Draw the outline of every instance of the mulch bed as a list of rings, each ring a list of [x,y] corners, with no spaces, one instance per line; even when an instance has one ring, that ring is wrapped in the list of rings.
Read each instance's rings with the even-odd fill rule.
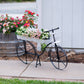
[[[75,63],[84,63],[84,54],[73,54],[75,55],[72,54],[68,56],[68,62]],[[46,52],[41,56],[40,57],[41,61],[45,61],[45,62],[49,61],[48,52]],[[10,57],[4,56],[6,57],[0,57],[0,60],[20,60],[16,57]],[[42,52],[37,52],[40,53]]]
[[[74,55],[68,56],[68,60],[69,62],[78,63],[84,63],[84,54],[76,54]]]

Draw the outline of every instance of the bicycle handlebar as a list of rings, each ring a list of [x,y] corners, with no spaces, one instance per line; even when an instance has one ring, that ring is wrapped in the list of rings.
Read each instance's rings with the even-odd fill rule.
[[[43,32],[48,32],[52,31],[57,30],[60,28],[59,27],[46,31]]]

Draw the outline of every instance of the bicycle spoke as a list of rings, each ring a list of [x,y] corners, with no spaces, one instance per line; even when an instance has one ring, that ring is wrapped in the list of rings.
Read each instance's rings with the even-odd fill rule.
[[[18,47],[20,50],[25,51],[23,48],[19,47]]]
[[[29,64],[35,59],[36,55],[36,51],[34,46],[31,42],[27,41],[25,43],[24,49],[25,52],[23,56],[19,56],[17,53],[18,58],[24,63],[26,64],[29,63]],[[19,48],[22,52],[23,50],[23,48],[22,50],[19,46],[18,49],[19,51]],[[23,43],[23,45],[24,45],[24,44]]]
[[[27,52],[31,51],[32,49],[33,51],[33,47],[31,50],[30,48]]]
[[[67,57],[65,51],[60,47],[58,47],[58,55],[59,53],[58,57],[56,51],[54,52],[55,51],[51,52],[53,51],[50,52],[50,57],[52,58],[51,62],[53,66],[57,69],[62,70],[66,68],[67,64]]]
[[[59,61],[61,62],[65,65],[63,66],[66,66],[64,62],[61,60]]]
[[[61,56],[59,57],[61,58],[65,56],[65,55]]]

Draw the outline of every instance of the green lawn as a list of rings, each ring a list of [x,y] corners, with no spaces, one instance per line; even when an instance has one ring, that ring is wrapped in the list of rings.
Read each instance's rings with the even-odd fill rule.
[[[43,81],[31,80],[25,80],[13,79],[0,79],[0,84],[84,84],[84,83],[72,82],[61,82],[51,81],[47,82],[49,81]]]

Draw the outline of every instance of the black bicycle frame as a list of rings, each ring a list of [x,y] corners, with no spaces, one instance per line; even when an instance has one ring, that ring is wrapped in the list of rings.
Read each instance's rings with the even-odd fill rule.
[[[36,68],[38,64],[41,65],[40,61],[40,57],[38,56],[41,56],[45,51],[47,47],[51,44],[55,42],[56,42],[55,36],[54,33],[54,29],[52,29],[53,37],[54,42],[50,42],[49,45],[48,43],[42,52],[41,54],[36,53],[37,55]],[[58,61],[59,63],[59,56],[57,44],[55,43],[55,48],[57,55]],[[39,60],[39,64],[38,62]]]

